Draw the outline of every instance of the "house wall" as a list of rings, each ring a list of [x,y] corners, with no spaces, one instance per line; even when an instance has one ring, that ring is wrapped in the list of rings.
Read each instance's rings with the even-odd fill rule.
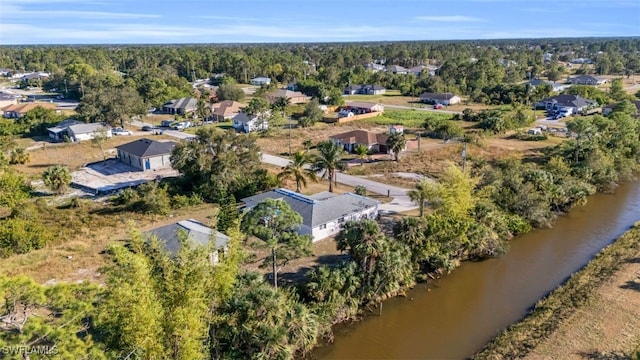
[[[171,168],[170,158],[170,154],[164,154],[166,155],[162,155],[149,158],[150,164],[150,169],[148,170],[145,169],[144,171],[150,171],[164,169]],[[144,158],[143,161],[144,163]]]
[[[338,234],[342,230],[342,226],[345,222],[353,220],[368,219],[375,219],[378,215],[378,207],[377,205],[373,207],[350,215],[343,218],[328,222],[328,223],[320,225],[312,229],[312,238],[314,242]]]
[[[118,159],[123,163],[131,166],[142,171],[150,171],[171,168],[170,158],[170,154],[161,155],[149,158],[150,164],[150,169],[145,169],[145,158],[141,158],[137,156],[118,150]]]
[[[95,137],[96,133],[94,132],[90,133],[76,134],[69,130],[69,136],[74,142],[77,141],[82,141],[91,140]],[[105,134],[109,139],[112,135],[110,131],[106,131]]]

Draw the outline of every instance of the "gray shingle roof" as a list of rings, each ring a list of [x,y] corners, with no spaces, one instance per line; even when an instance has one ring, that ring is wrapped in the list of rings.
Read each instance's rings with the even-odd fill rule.
[[[215,231],[198,221],[190,219],[150,230],[144,233],[148,236],[156,236],[163,244],[166,250],[173,254],[174,254],[180,249],[180,242],[178,234],[180,230],[185,231],[189,239],[196,245],[207,245],[211,238],[211,234],[215,232],[215,245],[216,249],[224,248],[228,243],[229,237],[217,231]]]
[[[89,134],[97,132],[102,130],[106,131],[110,131],[110,126],[106,125],[102,123],[81,123],[77,124],[69,125],[68,128],[74,134],[78,135],[79,134]]]
[[[253,207],[265,199],[279,199],[284,201],[290,206],[292,210],[300,214],[303,219],[303,224],[311,228],[324,224],[363,210],[369,208],[379,205],[378,201],[362,196],[350,193],[341,194],[341,195],[327,192],[323,192],[310,196],[303,195],[286,189],[277,189],[240,200],[249,208]]]
[[[175,147],[176,143],[171,141],[163,142],[153,140],[145,138],[134,141],[115,147],[117,149],[135,156],[142,158],[170,154],[174,147]]]
[[[178,109],[183,109],[188,110],[195,109],[197,106],[197,100],[194,98],[182,98],[178,99],[172,100],[164,104],[163,107],[167,108]]]
[[[583,98],[579,96],[575,95],[561,94],[563,95],[559,95],[544,99],[545,100],[540,101],[544,103],[550,102],[555,103],[561,106],[573,107],[580,108],[591,105],[595,105],[596,103],[595,101]]]

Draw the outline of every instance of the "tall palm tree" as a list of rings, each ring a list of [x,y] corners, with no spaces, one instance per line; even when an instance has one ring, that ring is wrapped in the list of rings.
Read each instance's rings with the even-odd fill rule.
[[[424,207],[426,200],[432,195],[434,183],[429,179],[425,178],[418,183],[413,190],[408,191],[407,194],[412,201],[417,203],[419,207],[419,216],[423,218],[424,212]]]
[[[211,106],[201,98],[197,101],[196,115],[200,118],[203,123],[211,116],[212,112]]]
[[[289,164],[282,168],[282,170],[278,175],[278,179],[282,180],[285,179],[293,179],[296,183],[296,192],[300,192],[302,187],[306,187],[308,179],[317,183],[317,177],[315,171],[305,166],[311,164],[312,160],[311,155],[304,151],[299,151],[293,154],[293,158]]]
[[[316,157],[312,167],[315,172],[324,171],[323,178],[328,178],[329,182],[329,192],[333,192],[333,181],[335,176],[335,172],[339,169],[341,157],[344,152],[343,148],[339,145],[331,141],[325,141],[318,144],[317,148],[319,153]]]

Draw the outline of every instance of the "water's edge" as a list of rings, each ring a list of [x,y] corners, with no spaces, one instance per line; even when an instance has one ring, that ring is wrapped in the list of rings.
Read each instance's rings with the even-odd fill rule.
[[[359,322],[336,326],[334,343],[317,349],[312,356],[316,359],[462,359],[472,355],[504,328],[522,319],[536,302],[549,293],[587,263],[598,252],[617,238],[640,218],[640,181],[619,186],[615,194],[597,194],[589,198],[587,205],[573,209],[568,215],[560,218],[552,229],[539,229],[512,240],[510,251],[502,257],[473,263],[467,262],[445,278],[421,285],[408,292],[407,297],[395,298],[385,302],[383,316],[369,316]]]

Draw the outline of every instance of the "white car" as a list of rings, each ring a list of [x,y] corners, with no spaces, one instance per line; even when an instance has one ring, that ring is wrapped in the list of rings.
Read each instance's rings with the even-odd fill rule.
[[[121,128],[113,128],[112,131],[112,135],[116,136],[123,135],[132,135],[132,132],[128,130]]]

